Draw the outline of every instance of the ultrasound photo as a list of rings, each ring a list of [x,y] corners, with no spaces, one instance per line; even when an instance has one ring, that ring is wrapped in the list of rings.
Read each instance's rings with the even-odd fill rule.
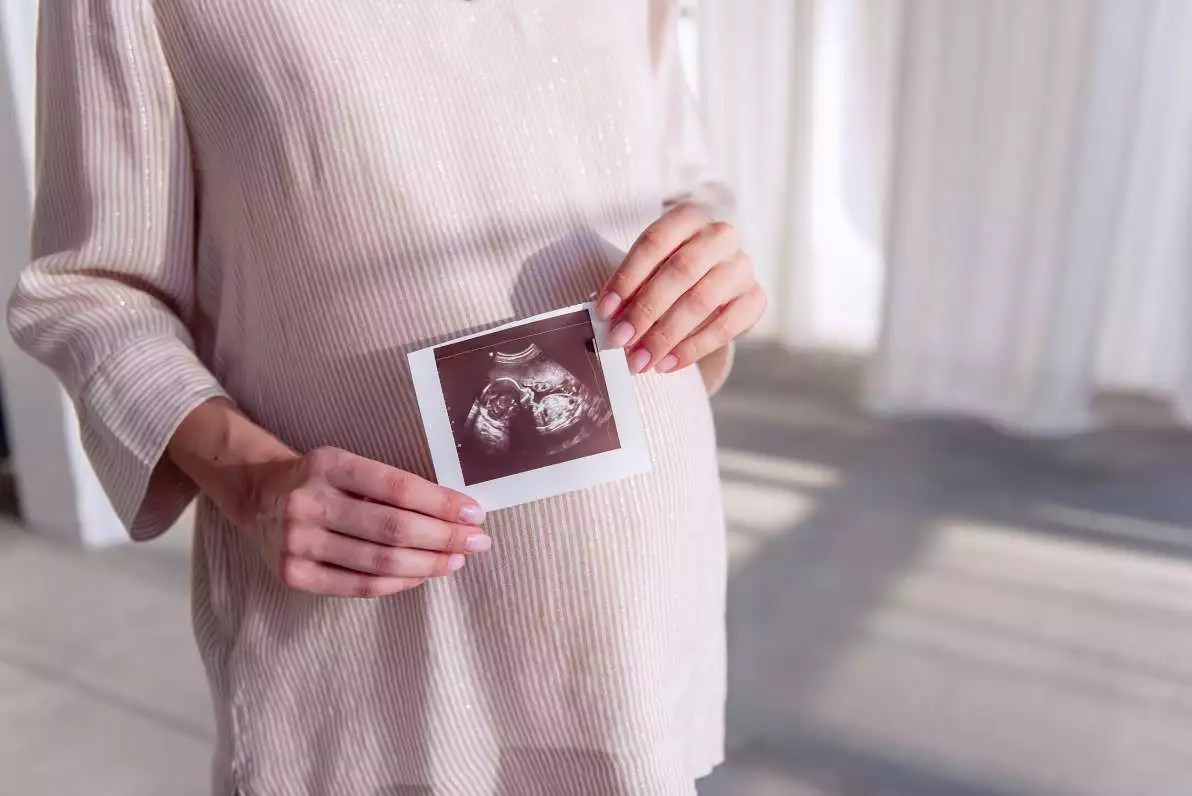
[[[618,449],[620,440],[597,347],[595,330],[587,308],[487,333],[434,349],[434,359],[465,485],[476,484]]]
[[[487,510],[496,510],[583,489],[648,472],[651,466],[649,445],[637,397],[636,378],[630,373],[624,350],[600,344],[608,338],[608,323],[597,318],[592,302],[547,312],[454,340],[445,341],[408,353],[411,377],[437,482],[471,497]]]

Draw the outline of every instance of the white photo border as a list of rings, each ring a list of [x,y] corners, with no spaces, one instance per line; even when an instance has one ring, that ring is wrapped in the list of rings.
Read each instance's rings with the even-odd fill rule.
[[[648,472],[651,466],[648,442],[644,432],[633,382],[624,349],[607,347],[608,323],[597,318],[594,303],[584,303],[526,318],[434,345],[407,355],[419,408],[438,483],[472,497],[488,512],[546,498]],[[606,388],[620,443],[619,448],[471,485],[465,483],[435,357],[435,349],[582,310],[587,310],[595,334],[599,361],[604,373]]]

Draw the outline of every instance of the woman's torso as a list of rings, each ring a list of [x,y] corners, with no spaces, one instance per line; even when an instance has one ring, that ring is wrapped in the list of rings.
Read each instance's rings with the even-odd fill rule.
[[[330,443],[431,476],[405,354],[489,324],[583,301],[599,287],[622,253],[661,210],[661,130],[649,55],[646,0],[252,0],[156,0],[161,35],[190,132],[199,194],[197,289],[192,327],[204,360],[249,415],[300,450]],[[398,794],[581,793],[682,793],[719,757],[722,703],[724,550],[711,418],[700,377],[693,368],[677,375],[640,377],[635,383],[654,466],[649,474],[490,515],[486,525],[497,546],[453,577],[383,601],[327,601],[287,590],[274,580],[244,539],[207,504],[201,508],[195,560],[195,629],[214,691],[220,728],[217,788],[234,783],[252,795],[293,793]]]
[[[365,443],[334,424],[335,413],[351,414],[410,399],[403,370],[406,351],[476,328],[585,300],[596,290],[623,251],[660,210],[660,136],[649,56],[646,2],[607,0],[597,3],[439,0],[355,0],[344,2],[204,0],[157,3],[162,36],[192,140],[194,168],[199,177],[198,338],[205,359],[244,408],[297,445]],[[315,395],[364,378],[375,394],[341,395],[339,407],[287,401],[298,374]],[[406,460],[411,452],[374,450]]]

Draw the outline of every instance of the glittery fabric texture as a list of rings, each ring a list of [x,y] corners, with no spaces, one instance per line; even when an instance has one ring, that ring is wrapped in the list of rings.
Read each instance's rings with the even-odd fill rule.
[[[435,0],[55,0],[41,4],[35,262],[23,273],[9,308],[16,341],[58,373],[77,406],[84,445],[120,516],[138,540],[164,532],[195,495],[195,488],[161,456],[175,425],[199,402],[227,394],[253,419],[299,450],[333,444],[429,477],[432,473],[405,354],[497,323],[588,300],[642,229],[679,197],[714,196],[675,53],[673,7],[661,0]],[[711,415],[699,372],[635,380],[654,465],[649,474],[492,514],[487,524],[496,546],[453,577],[377,602],[321,599],[286,589],[268,572],[249,542],[200,500],[193,575],[195,633],[214,696],[218,729],[213,793],[253,796],[680,796],[721,759],[723,737],[725,548]],[[547,429],[567,419],[577,392],[561,391],[532,416]]]

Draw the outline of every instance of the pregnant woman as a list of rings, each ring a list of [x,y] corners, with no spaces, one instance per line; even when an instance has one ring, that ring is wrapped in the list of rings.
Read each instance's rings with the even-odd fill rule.
[[[675,51],[675,10],[665,0],[57,0],[41,3],[39,145],[34,257],[11,301],[10,326],[21,345],[57,372],[76,402],[86,450],[134,540],[162,534],[198,494],[193,586],[195,632],[214,696],[218,729],[213,792],[219,796],[679,796],[722,759],[725,549],[708,391],[724,379],[732,339],[756,322],[765,302],[731,226],[715,220],[718,192],[707,180]],[[487,325],[583,301],[595,292],[629,358],[654,460],[650,474],[485,516],[479,506],[434,484],[405,353]]]

